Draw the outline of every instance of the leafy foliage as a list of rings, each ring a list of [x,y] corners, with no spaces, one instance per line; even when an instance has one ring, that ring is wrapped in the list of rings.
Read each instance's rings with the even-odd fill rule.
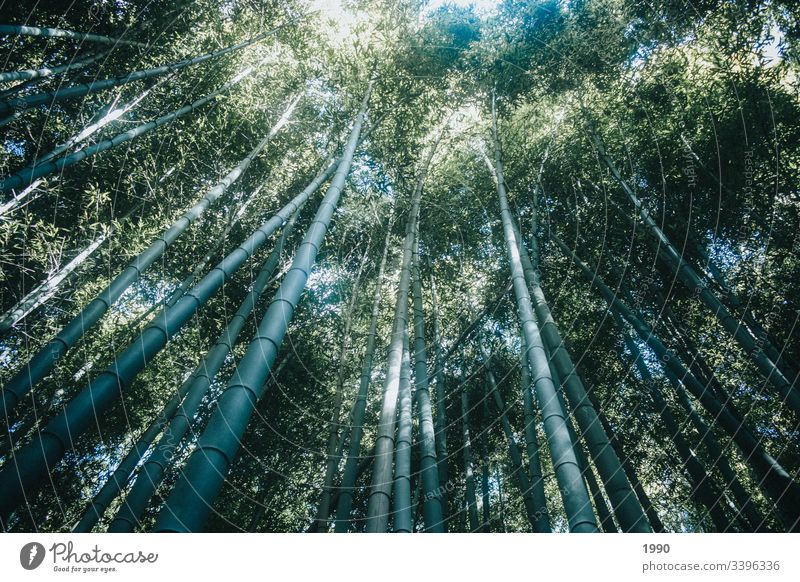
[[[29,192],[5,192],[4,203],[21,198],[0,214],[0,308],[4,313],[104,233],[110,237],[59,285],[54,296],[0,337],[2,381],[7,382],[126,265],[241,160],[273,126],[294,95],[303,95],[290,121],[238,181],[192,225],[25,398],[9,420],[15,446],[3,439],[0,454],[6,469],[21,448],[135,337],[183,281],[195,282],[312,180],[329,155],[342,147],[369,80],[375,80],[364,137],[302,302],[296,311],[268,385],[206,527],[210,531],[304,531],[313,525],[325,472],[325,453],[340,364],[344,378],[343,435],[357,393],[375,286],[380,286],[378,336],[361,450],[368,457],[374,444],[408,209],[424,150],[442,139],[424,186],[420,219],[421,266],[430,369],[436,344],[450,357],[443,364],[444,419],[449,461],[445,514],[449,531],[467,531],[463,423],[470,429],[475,476],[490,466],[491,531],[531,531],[497,410],[492,403],[475,334],[455,345],[476,314],[488,308],[479,325],[517,443],[525,443],[518,315],[507,289],[510,277],[495,187],[482,152],[490,153],[491,97],[497,96],[507,188],[527,249],[538,247],[543,290],[566,346],[601,415],[668,532],[717,530],[654,403],[650,386],[635,364],[608,305],[552,240],[556,234],[612,288],[699,379],[730,397],[743,422],[796,482],[800,461],[797,411],[784,404],[754,363],[668,262],[591,139],[594,132],[659,227],[748,332],[775,347],[795,392],[800,355],[799,312],[800,146],[796,9],[780,1],[691,2],[608,0],[503,0],[490,12],[450,3],[430,11],[425,2],[358,0],[339,3],[338,24],[324,3],[256,1],[130,2],[19,3],[6,6],[6,19],[148,43],[147,49],[113,45],[103,59],[79,70],[0,87],[3,100],[171,63],[235,44],[285,23],[276,34],[219,58],[158,77],[31,109],[1,122],[0,174],[14,174],[109,114],[136,103],[71,149],[111,138],[212,92],[250,65],[255,71],[225,95],[158,130],[46,177]],[[193,318],[53,469],[51,482],[10,516],[10,531],[69,530],[133,443],[225,328],[273,246],[269,242]],[[208,395],[140,527],[151,527],[288,266],[319,201],[318,195],[304,209],[272,282]],[[647,368],[683,430],[682,434],[723,493],[730,530],[754,529],[739,518],[733,489],[651,347],[636,338]],[[68,39],[9,36],[3,52],[4,71],[57,66],[103,49]],[[745,456],[694,395],[687,402],[709,427],[769,530],[788,529]],[[568,529],[540,412],[534,411],[551,526],[557,531]],[[356,481],[351,529],[363,531],[371,472],[367,464]],[[350,326],[351,346],[339,363],[345,314],[362,256],[367,260]],[[439,337],[434,337],[430,278],[437,282]],[[385,230],[391,229],[386,274],[377,279]],[[415,444],[411,483],[418,488],[420,456]],[[98,529],[113,519],[119,500],[101,518]],[[461,416],[461,391],[466,391],[469,414]]]

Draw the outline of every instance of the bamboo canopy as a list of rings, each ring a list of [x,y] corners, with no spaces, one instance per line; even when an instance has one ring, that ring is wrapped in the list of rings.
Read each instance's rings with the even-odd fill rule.
[[[798,26],[787,1],[656,5],[628,0],[461,2],[307,0],[173,3],[131,0],[119,3],[4,5],[0,92],[0,530],[12,532],[136,532],[497,533],[797,532],[800,528],[800,262],[795,241],[800,228],[800,105],[796,96]]]

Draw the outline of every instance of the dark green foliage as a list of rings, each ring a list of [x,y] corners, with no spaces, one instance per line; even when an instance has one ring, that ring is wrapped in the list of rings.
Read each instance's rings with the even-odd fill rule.
[[[331,428],[340,430],[328,513],[337,531],[367,531],[376,471],[393,477],[395,431],[381,431],[382,386],[395,381],[402,355],[389,343],[405,331],[427,350],[427,360],[412,368],[411,450],[401,529],[424,532],[435,497],[448,531],[567,531],[579,512],[564,503],[564,483],[585,498],[581,514],[604,530],[635,529],[646,519],[655,531],[781,531],[796,528],[800,450],[798,402],[800,279],[800,106],[797,101],[800,32],[796,7],[789,1],[502,0],[489,11],[445,3],[434,10],[415,0],[352,0],[314,3],[268,0],[4,3],[3,24],[58,28],[147,45],[116,45],[61,35],[2,35],[3,72],[57,68],[52,74],[22,76],[0,84],[0,176],[4,181],[30,166],[57,162],[30,191],[18,180],[0,202],[0,310],[6,312],[105,233],[110,236],[46,301],[0,336],[0,377],[9,430],[0,436],[2,526],[13,531],[68,531],[108,482],[84,528],[107,529],[130,486],[127,466],[112,478],[117,467],[145,433],[230,323],[274,248],[273,236],[224,276],[212,269],[258,228],[299,195],[332,154],[341,154],[369,82],[374,88],[361,136],[325,236],[301,285],[292,265],[304,232],[321,228],[311,217],[321,198],[312,195],[263,292],[271,296],[292,278],[292,304],[282,344],[242,362],[249,341],[270,342],[256,327],[269,307],[258,304],[199,402],[189,402],[193,422],[136,509],[139,531],[161,528],[215,531],[313,531],[324,486]],[[25,382],[26,364],[190,207],[256,146],[296,94],[303,94],[290,123],[253,158],[249,168],[157,255],[91,323],[76,320],[74,337],[31,382]],[[286,22],[290,25],[239,50],[158,76],[68,91],[236,45]],[[251,65],[252,74],[201,107],[109,149],[102,143],[210,94]],[[414,228],[419,230],[417,339],[398,290],[404,250],[411,256]],[[185,474],[204,482],[207,507],[183,526],[165,522],[165,502],[193,513]],[[521,328],[544,327],[539,368],[521,370]],[[505,201],[483,156],[493,157],[492,93],[496,98]],[[510,293],[510,236],[531,259],[524,284]],[[228,395],[241,375],[253,380],[268,368],[273,372],[240,410]],[[207,480],[198,459],[223,434],[223,477]],[[164,307],[184,312],[169,341],[147,323]],[[23,506],[16,464],[41,473],[43,488],[28,488]],[[234,408],[241,416],[234,432],[201,437]],[[29,459],[42,439],[51,441],[50,471]],[[527,285],[534,312],[521,326],[518,310]],[[86,385],[96,386],[97,406],[78,410]],[[199,281],[214,281],[201,307],[191,297]],[[540,401],[544,371],[553,379],[544,417]],[[107,373],[122,352],[123,387]],[[437,140],[436,152],[419,189],[420,168]],[[570,454],[576,468],[567,480],[559,455]],[[98,53],[109,51],[84,67],[57,69]],[[488,360],[497,391],[486,390]],[[771,365],[786,381],[767,381]],[[623,493],[634,503],[621,514]]]

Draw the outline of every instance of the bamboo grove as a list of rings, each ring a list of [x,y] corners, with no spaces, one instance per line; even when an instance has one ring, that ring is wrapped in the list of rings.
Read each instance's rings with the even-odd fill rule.
[[[799,335],[800,123],[797,7],[785,0],[719,2],[510,0],[494,2],[137,0],[129,2],[5,3],[0,31],[4,61],[0,75],[0,238],[0,383],[0,522],[5,531],[494,532],[763,532],[800,530]]]

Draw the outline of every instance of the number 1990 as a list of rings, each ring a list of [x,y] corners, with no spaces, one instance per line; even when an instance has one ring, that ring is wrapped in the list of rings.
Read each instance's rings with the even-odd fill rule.
[[[643,548],[645,553],[657,554],[660,553],[665,553],[665,554],[670,552],[670,548],[669,544],[658,544],[651,543],[647,544],[643,544]]]

